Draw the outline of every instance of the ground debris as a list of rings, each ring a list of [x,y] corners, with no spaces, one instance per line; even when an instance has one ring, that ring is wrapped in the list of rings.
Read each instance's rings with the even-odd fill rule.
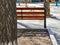
[[[48,34],[49,33],[43,32],[38,33],[40,32],[25,32],[27,33],[22,33],[20,37],[18,36],[17,42],[18,40],[18,45],[52,45],[51,41]]]

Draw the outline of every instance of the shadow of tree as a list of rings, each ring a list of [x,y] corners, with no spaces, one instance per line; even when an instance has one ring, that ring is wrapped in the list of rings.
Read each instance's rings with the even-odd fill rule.
[[[32,28],[27,25],[20,22],[17,22],[17,24],[24,26],[26,28],[30,29]]]
[[[60,35],[56,33],[54,33],[54,35],[57,41],[58,45],[60,45]]]

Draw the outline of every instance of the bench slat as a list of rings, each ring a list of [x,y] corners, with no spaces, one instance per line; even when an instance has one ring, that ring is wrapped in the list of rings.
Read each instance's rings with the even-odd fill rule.
[[[17,16],[17,19],[28,20],[32,19],[33,20],[40,20],[44,19],[44,16],[26,16],[20,17],[22,16]]]
[[[16,12],[17,15],[17,18],[19,20],[21,19],[21,20],[41,20],[41,19],[44,19],[44,15],[41,15],[41,16],[35,16],[33,14],[44,14],[45,13],[40,11],[40,12],[38,12],[36,11],[36,12]],[[16,8],[16,10],[21,10],[22,11],[22,10],[44,10],[44,8]],[[22,15],[18,16],[18,14],[22,14]],[[23,14],[28,14],[24,16]],[[29,14],[32,14],[32,16],[30,16]],[[27,16],[28,15],[28,16]]]
[[[16,8],[16,10],[44,10],[43,6],[42,8]]]
[[[44,14],[44,12],[15,12],[18,14]]]

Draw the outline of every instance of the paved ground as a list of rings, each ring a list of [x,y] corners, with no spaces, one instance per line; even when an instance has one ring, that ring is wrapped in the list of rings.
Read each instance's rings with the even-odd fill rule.
[[[55,4],[51,4],[50,7],[50,13],[58,19],[60,19],[60,2],[58,6],[55,6]]]
[[[54,6],[56,5],[54,4],[55,5],[51,4],[50,9],[50,13],[53,14],[54,17],[55,15],[56,19],[50,19],[53,21],[49,24],[48,24],[54,32],[56,34],[54,34],[57,40],[58,44],[59,45],[60,45],[60,23],[59,25],[60,21],[60,2],[58,6]],[[54,22],[54,23],[53,24],[53,22]]]
[[[59,25],[60,21],[60,20],[56,19],[52,19],[50,18],[48,19],[47,20],[47,26],[51,28],[51,29],[54,33],[56,39],[59,45],[60,45],[60,23]]]

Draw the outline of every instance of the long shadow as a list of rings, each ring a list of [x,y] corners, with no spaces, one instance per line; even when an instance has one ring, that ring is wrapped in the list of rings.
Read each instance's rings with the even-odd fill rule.
[[[28,29],[31,29],[31,27],[29,27],[29,26],[22,23],[21,22],[17,22],[17,24],[21,25]]]
[[[56,18],[52,18],[52,19],[60,21],[60,19],[59,19],[55,17]]]
[[[37,35],[37,34],[44,37],[49,35],[46,33],[48,33],[47,30],[41,29],[34,29],[31,27],[30,27],[27,25],[20,22],[17,22],[17,24],[21,25],[27,28],[28,29],[17,29],[17,37],[22,37],[20,36],[27,37],[32,36],[32,37]],[[34,25],[36,24],[31,24]],[[40,26],[42,26],[41,24]]]
[[[17,22],[17,24],[18,24],[25,27],[27,29],[32,29],[34,28],[30,26],[22,23],[21,22]],[[31,24],[35,26],[41,26],[38,28],[45,27],[43,25]]]
[[[58,45],[60,45],[60,35],[59,35],[56,33],[54,34],[57,41]]]
[[[17,36],[18,38],[23,37],[36,37],[37,36],[38,37],[42,36],[40,37],[44,37],[49,35],[47,29],[46,30],[42,29],[38,29],[36,30],[34,29],[30,30],[26,29],[26,30],[21,29],[18,31],[17,29]]]
[[[24,30],[20,28],[21,29],[17,29],[17,37],[21,37],[22,35],[23,34],[28,31],[26,30]],[[20,22],[17,22],[17,24],[18,24],[25,27],[27,29],[33,29],[27,25],[24,24]]]
[[[58,44],[59,45],[60,45],[60,34],[55,32],[55,31],[52,30],[56,30],[60,29],[60,28],[56,27],[51,27],[49,28],[53,29],[48,31],[52,33],[49,33],[52,35],[53,34]]]
[[[35,24],[31,24],[37,26],[44,27],[44,25]]]

